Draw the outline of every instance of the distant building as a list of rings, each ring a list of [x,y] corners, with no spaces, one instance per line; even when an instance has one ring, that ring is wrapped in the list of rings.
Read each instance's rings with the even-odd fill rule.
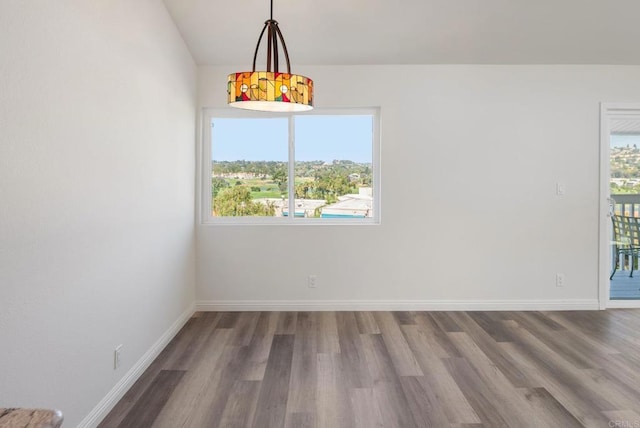
[[[213,178],[220,177],[218,178],[235,179],[242,179],[240,180],[254,179],[260,176],[259,174],[253,173],[242,172],[228,173],[215,173],[215,171],[212,171],[212,176]]]
[[[316,210],[325,205],[328,201],[320,199],[295,199],[295,208],[294,213],[295,217],[304,217],[311,218],[315,217]],[[289,216],[288,200],[283,209],[283,216]]]
[[[295,199],[295,209],[294,213],[295,217],[314,217],[316,210],[325,205],[328,201],[320,199]],[[265,204],[269,203],[273,205],[275,209],[275,217],[287,217],[289,214],[289,206],[288,199],[276,198],[258,198],[253,201]]]
[[[295,199],[295,205],[294,216],[302,218],[314,218],[319,210],[321,218],[363,218],[372,217],[373,193],[371,187],[361,187],[358,194],[348,194],[339,197],[336,203],[327,206],[327,200],[317,199]],[[275,209],[275,217],[289,216],[289,206],[288,199],[276,198],[259,198],[254,200],[255,202],[272,205]]]
[[[348,194],[339,197],[336,203],[326,206],[321,209],[321,218],[361,218],[372,217],[373,195],[371,187],[361,187],[358,194]]]
[[[626,178],[613,178],[609,181],[614,184],[615,184],[620,187],[625,185],[625,184],[627,180]]]
[[[357,190],[359,190],[359,195],[362,196],[367,196],[372,198],[373,196],[373,192],[371,187],[361,187]]]

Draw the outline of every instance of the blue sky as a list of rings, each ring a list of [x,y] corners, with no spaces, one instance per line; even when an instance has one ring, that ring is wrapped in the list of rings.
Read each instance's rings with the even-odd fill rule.
[[[640,149],[640,135],[611,135],[610,142],[611,146],[616,147],[627,146],[628,143],[631,147],[635,143]]]
[[[316,160],[331,161],[335,159],[350,160],[357,162],[372,162],[372,117],[355,115],[330,116],[322,115],[295,116],[296,161],[311,161]],[[212,159],[219,161],[234,161],[238,160],[257,161],[288,161],[288,118],[215,118],[212,133]]]

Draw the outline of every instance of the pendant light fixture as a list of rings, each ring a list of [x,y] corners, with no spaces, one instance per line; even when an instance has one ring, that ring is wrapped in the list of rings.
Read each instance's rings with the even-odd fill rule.
[[[228,77],[228,104],[233,107],[254,110],[277,112],[297,112],[311,110],[313,106],[313,81],[307,77],[291,73],[290,62],[285,42],[277,21],[273,20],[273,0],[270,0],[271,9],[270,19],[266,21],[258,40],[253,59],[253,71],[232,73]],[[267,58],[266,71],[256,71],[256,61],[260,45],[265,32],[267,32]],[[278,46],[280,40],[286,61],[287,73],[279,72]]]

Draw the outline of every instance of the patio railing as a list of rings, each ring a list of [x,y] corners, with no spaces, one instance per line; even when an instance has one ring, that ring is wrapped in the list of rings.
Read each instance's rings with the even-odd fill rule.
[[[614,210],[615,215],[622,215],[632,217],[640,217],[640,194],[612,194],[611,198],[615,201]],[[630,255],[621,255],[619,259],[618,269],[622,271],[631,269],[631,264],[632,262],[637,270],[640,261],[639,261],[637,257],[633,257]],[[612,254],[613,258],[612,263],[615,263],[615,255]],[[612,235],[612,241],[613,239],[613,231],[611,231]]]
[[[611,197],[615,202],[614,211],[615,214],[633,217],[640,217],[640,194],[612,194]]]

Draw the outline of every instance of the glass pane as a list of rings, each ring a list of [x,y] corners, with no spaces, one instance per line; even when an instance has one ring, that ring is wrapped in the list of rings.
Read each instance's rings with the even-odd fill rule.
[[[640,135],[628,135],[612,134],[610,137],[611,148],[610,146],[610,188],[611,196],[618,205],[612,208],[616,214],[620,215],[629,216],[640,217],[640,180]]]
[[[212,124],[212,156],[211,171],[212,213],[213,217],[256,216],[283,217],[285,204],[288,200],[288,118],[213,118]]]
[[[630,273],[639,268],[638,254],[633,250],[636,237],[637,221],[626,217],[640,217],[640,135],[635,130],[640,129],[640,122],[629,120],[611,121],[611,126],[622,132],[610,135],[610,186],[611,200],[610,211],[620,217],[614,217],[610,231],[611,253],[610,300],[640,300],[640,293],[635,276],[630,278]]]
[[[352,219],[373,217],[373,116],[369,115],[308,115],[295,117],[295,217],[338,218]]]

